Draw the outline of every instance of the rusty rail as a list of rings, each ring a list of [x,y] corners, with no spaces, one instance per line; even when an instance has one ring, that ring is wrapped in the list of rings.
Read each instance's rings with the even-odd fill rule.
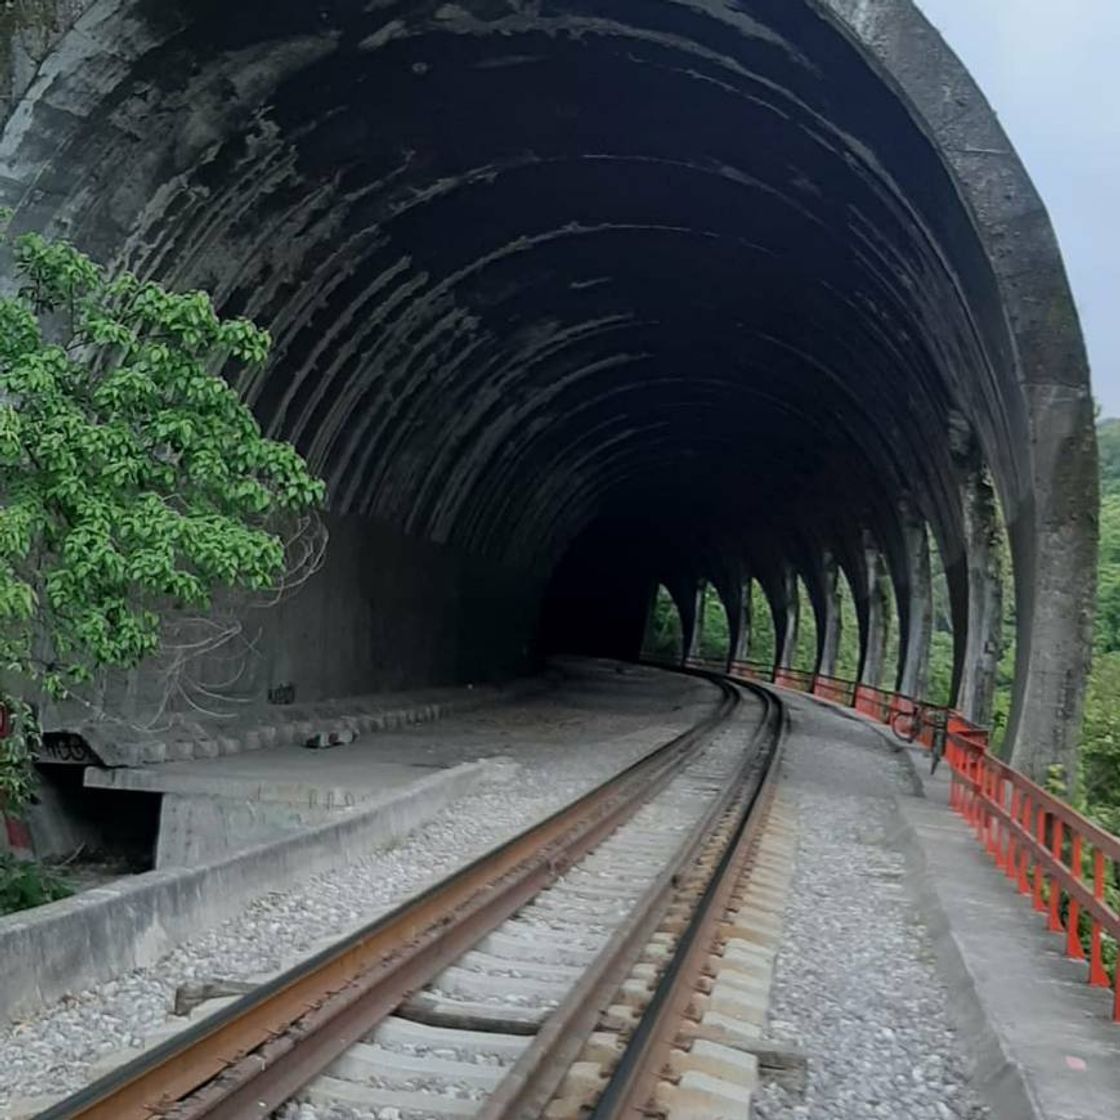
[[[702,741],[731,715],[739,700],[737,689],[715,677],[724,694],[716,711],[690,729],[557,813],[400,907],[212,1016],[42,1113],[39,1120],[230,1120],[275,1109],[435,975],[562,874],[668,782]]]
[[[777,786],[781,740],[780,729],[776,729],[770,759],[749,789],[737,826],[687,925],[649,1003],[589,1120],[638,1120],[665,1112],[656,1101],[657,1088],[670,1063],[670,1056],[683,1033],[697,990],[701,987],[708,961],[720,946],[720,932],[743,881]]]
[[[682,982],[694,972],[674,964],[695,938],[710,951],[708,923],[712,914],[722,914],[718,903],[734,886],[743,851],[744,838],[753,835],[762,807],[769,802],[780,753],[784,711],[779,696],[758,688],[767,709],[736,775],[691,832],[688,840],[635,907],[629,917],[476,1116],[476,1120],[538,1120],[599,1021],[599,1017],[671,907],[682,907],[693,913],[687,931],[665,973],[669,983]],[[629,1046],[640,1045],[645,1037],[639,1029]]]

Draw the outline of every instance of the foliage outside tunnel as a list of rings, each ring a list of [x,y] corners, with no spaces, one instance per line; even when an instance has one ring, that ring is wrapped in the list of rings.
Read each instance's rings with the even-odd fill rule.
[[[679,611],[669,592],[663,585],[658,585],[643,644],[643,654],[651,659],[674,662],[679,661],[682,656],[682,627]]]
[[[678,661],[682,655],[682,624],[676,604],[664,586],[659,584],[643,642],[643,655],[657,660]],[[855,601],[847,576],[840,571],[838,586],[840,609],[840,634],[835,675],[853,680],[859,671],[860,639]],[[765,665],[772,665],[775,657],[775,631],[769,603],[759,583],[753,579],[750,583],[749,635],[748,660]],[[725,660],[729,655],[730,630],[727,614],[714,586],[708,583],[704,590],[702,630],[699,637],[700,655],[706,659]],[[799,625],[794,666],[811,672],[816,662],[816,623],[808,593],[803,582],[799,580]],[[891,687],[897,673],[898,653],[898,628],[895,613],[893,590],[888,582],[886,612],[887,637],[882,679],[885,686]]]
[[[1094,660],[1085,699],[1084,720],[1081,744],[1079,793],[1082,808],[1105,828],[1120,835],[1120,419],[1104,421],[1098,428],[1101,487],[1100,533],[1097,612],[1094,639]]]
[[[817,658],[817,627],[810,597],[804,581],[800,576],[797,581],[798,602],[796,639],[791,660],[791,667],[810,674],[815,670]]]

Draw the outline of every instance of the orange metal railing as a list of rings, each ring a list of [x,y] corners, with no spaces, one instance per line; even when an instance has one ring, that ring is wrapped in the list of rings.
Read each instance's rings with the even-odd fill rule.
[[[946,755],[952,769],[951,806],[964,817],[995,862],[1023,895],[1030,896],[1035,910],[1045,914],[1048,930],[1064,936],[1066,956],[1088,963],[1090,984],[1113,989],[1113,1019],[1120,1022],[1120,969],[1111,977],[1105,961],[1104,938],[1120,944],[1120,914],[1109,900],[1109,884],[1115,886],[1120,865],[1120,840],[1091,822],[1065,803],[961,734],[949,734]]]
[[[1067,956],[1087,963],[1089,984],[1113,990],[1113,1020],[1120,1022],[1120,969],[1115,960],[1120,941],[1120,912],[1115,901],[1120,895],[1120,839],[1094,824],[1067,804],[988,752],[989,733],[952,709],[850,680],[749,661],[718,662],[692,659],[689,665],[752,680],[763,680],[845,706],[889,727],[902,739],[941,749],[951,771],[950,804],[970,825],[994,862],[1046,918],[1048,930],[1063,936]]]

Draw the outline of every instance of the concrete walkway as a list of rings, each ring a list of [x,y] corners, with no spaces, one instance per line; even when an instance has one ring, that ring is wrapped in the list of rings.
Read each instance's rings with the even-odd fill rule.
[[[1064,938],[1045,931],[1043,918],[995,866],[960,817],[948,808],[949,775],[945,766],[930,778],[928,754],[911,749],[924,797],[899,797],[902,836],[938,954],[953,988],[955,1009],[972,1050],[978,1082],[1000,1117],[1057,1120],[1116,1120],[1120,1115],[1120,1026],[1110,1022],[1112,994],[1087,985],[1087,967],[1064,958]]]
[[[888,847],[904,858],[906,891],[937,963],[938,986],[944,986],[958,1050],[964,1054],[970,1082],[997,1120],[1114,1120],[1120,1119],[1120,1027],[1110,1022],[1111,993],[1088,987],[1086,966],[1065,959],[1062,937],[1046,933],[1043,919],[991,861],[970,830],[948,804],[949,776],[946,765],[930,778],[928,752],[899,744],[889,731],[843,708],[785,692],[795,723],[817,738],[818,765],[808,765],[803,744],[796,782],[833,782],[833,798],[840,801],[844,792],[829,775],[843,756],[878,757],[881,781],[873,796],[893,800],[893,826],[888,826]],[[800,1113],[770,1110],[766,1116],[836,1116],[823,1102]],[[871,899],[876,889],[874,868],[863,872]],[[853,851],[844,863],[863,861],[866,853]],[[847,1120],[863,1120],[864,1111],[846,1112]],[[938,1114],[961,1115],[955,1108]],[[926,1055],[914,1055],[915,1066]],[[885,971],[896,965],[883,961]]]
[[[796,807],[799,824],[793,879],[785,911],[767,1031],[779,1051],[789,1047],[808,1056],[804,1093],[776,1081],[765,1081],[753,1104],[756,1120],[990,1120],[990,1114],[972,1083],[967,1039],[954,1026],[951,986],[939,972],[929,935],[913,895],[905,856],[898,848],[897,796],[912,789],[912,775],[899,754],[870,728],[802,697],[787,694],[791,727],[781,773],[781,797]]]

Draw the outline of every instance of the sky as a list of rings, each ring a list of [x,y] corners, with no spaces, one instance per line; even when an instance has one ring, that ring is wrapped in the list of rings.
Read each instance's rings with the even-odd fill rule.
[[[917,0],[921,8],[967,66],[993,106],[1046,203],[1060,241],[1087,342],[1092,369],[1094,393],[1104,416],[1120,416],[1120,0]]]

